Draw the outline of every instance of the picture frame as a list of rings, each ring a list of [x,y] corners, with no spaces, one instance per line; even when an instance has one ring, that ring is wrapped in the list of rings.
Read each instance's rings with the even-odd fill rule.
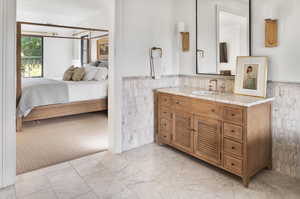
[[[109,52],[109,40],[108,36],[102,38],[98,40],[97,41],[97,59],[100,60],[108,60]]]
[[[242,95],[252,96],[266,98],[267,92],[268,70],[268,57],[262,56],[240,56],[238,57],[237,58],[237,74],[235,80],[235,84],[234,93]]]

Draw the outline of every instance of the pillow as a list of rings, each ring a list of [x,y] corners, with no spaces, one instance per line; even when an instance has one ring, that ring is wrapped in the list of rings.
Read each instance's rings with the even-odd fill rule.
[[[78,68],[75,68],[72,76],[72,80],[75,81],[81,81],[83,78],[85,74],[85,69],[83,68],[76,67]]]
[[[89,66],[85,67],[85,74],[83,80],[86,81],[90,81],[94,80],[95,76],[98,71],[98,69],[96,67],[92,66]]]
[[[97,68],[98,70],[94,78],[96,81],[106,80],[108,76],[108,69],[103,67],[99,67]]]
[[[72,78],[75,68],[73,64],[72,66],[68,68],[65,72],[63,76],[63,80],[66,81],[71,81],[72,79]]]

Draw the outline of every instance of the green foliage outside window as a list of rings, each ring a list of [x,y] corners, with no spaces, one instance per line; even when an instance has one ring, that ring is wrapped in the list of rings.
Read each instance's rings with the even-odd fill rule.
[[[42,77],[43,75],[43,38],[41,37],[35,37],[23,36],[21,40],[21,52],[22,64],[21,68],[22,72],[22,77],[28,78],[33,77]]]

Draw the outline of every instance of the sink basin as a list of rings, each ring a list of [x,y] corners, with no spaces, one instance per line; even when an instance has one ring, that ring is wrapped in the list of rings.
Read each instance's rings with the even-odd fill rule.
[[[197,91],[193,91],[192,94],[202,96],[214,95],[219,94],[217,92],[213,91],[199,90]]]

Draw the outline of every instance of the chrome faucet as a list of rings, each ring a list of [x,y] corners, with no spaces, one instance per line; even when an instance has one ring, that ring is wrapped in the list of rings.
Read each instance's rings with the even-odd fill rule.
[[[218,89],[218,79],[213,79],[209,81],[209,91],[216,91],[217,93]],[[213,86],[212,83],[215,82],[215,87],[213,90]]]

